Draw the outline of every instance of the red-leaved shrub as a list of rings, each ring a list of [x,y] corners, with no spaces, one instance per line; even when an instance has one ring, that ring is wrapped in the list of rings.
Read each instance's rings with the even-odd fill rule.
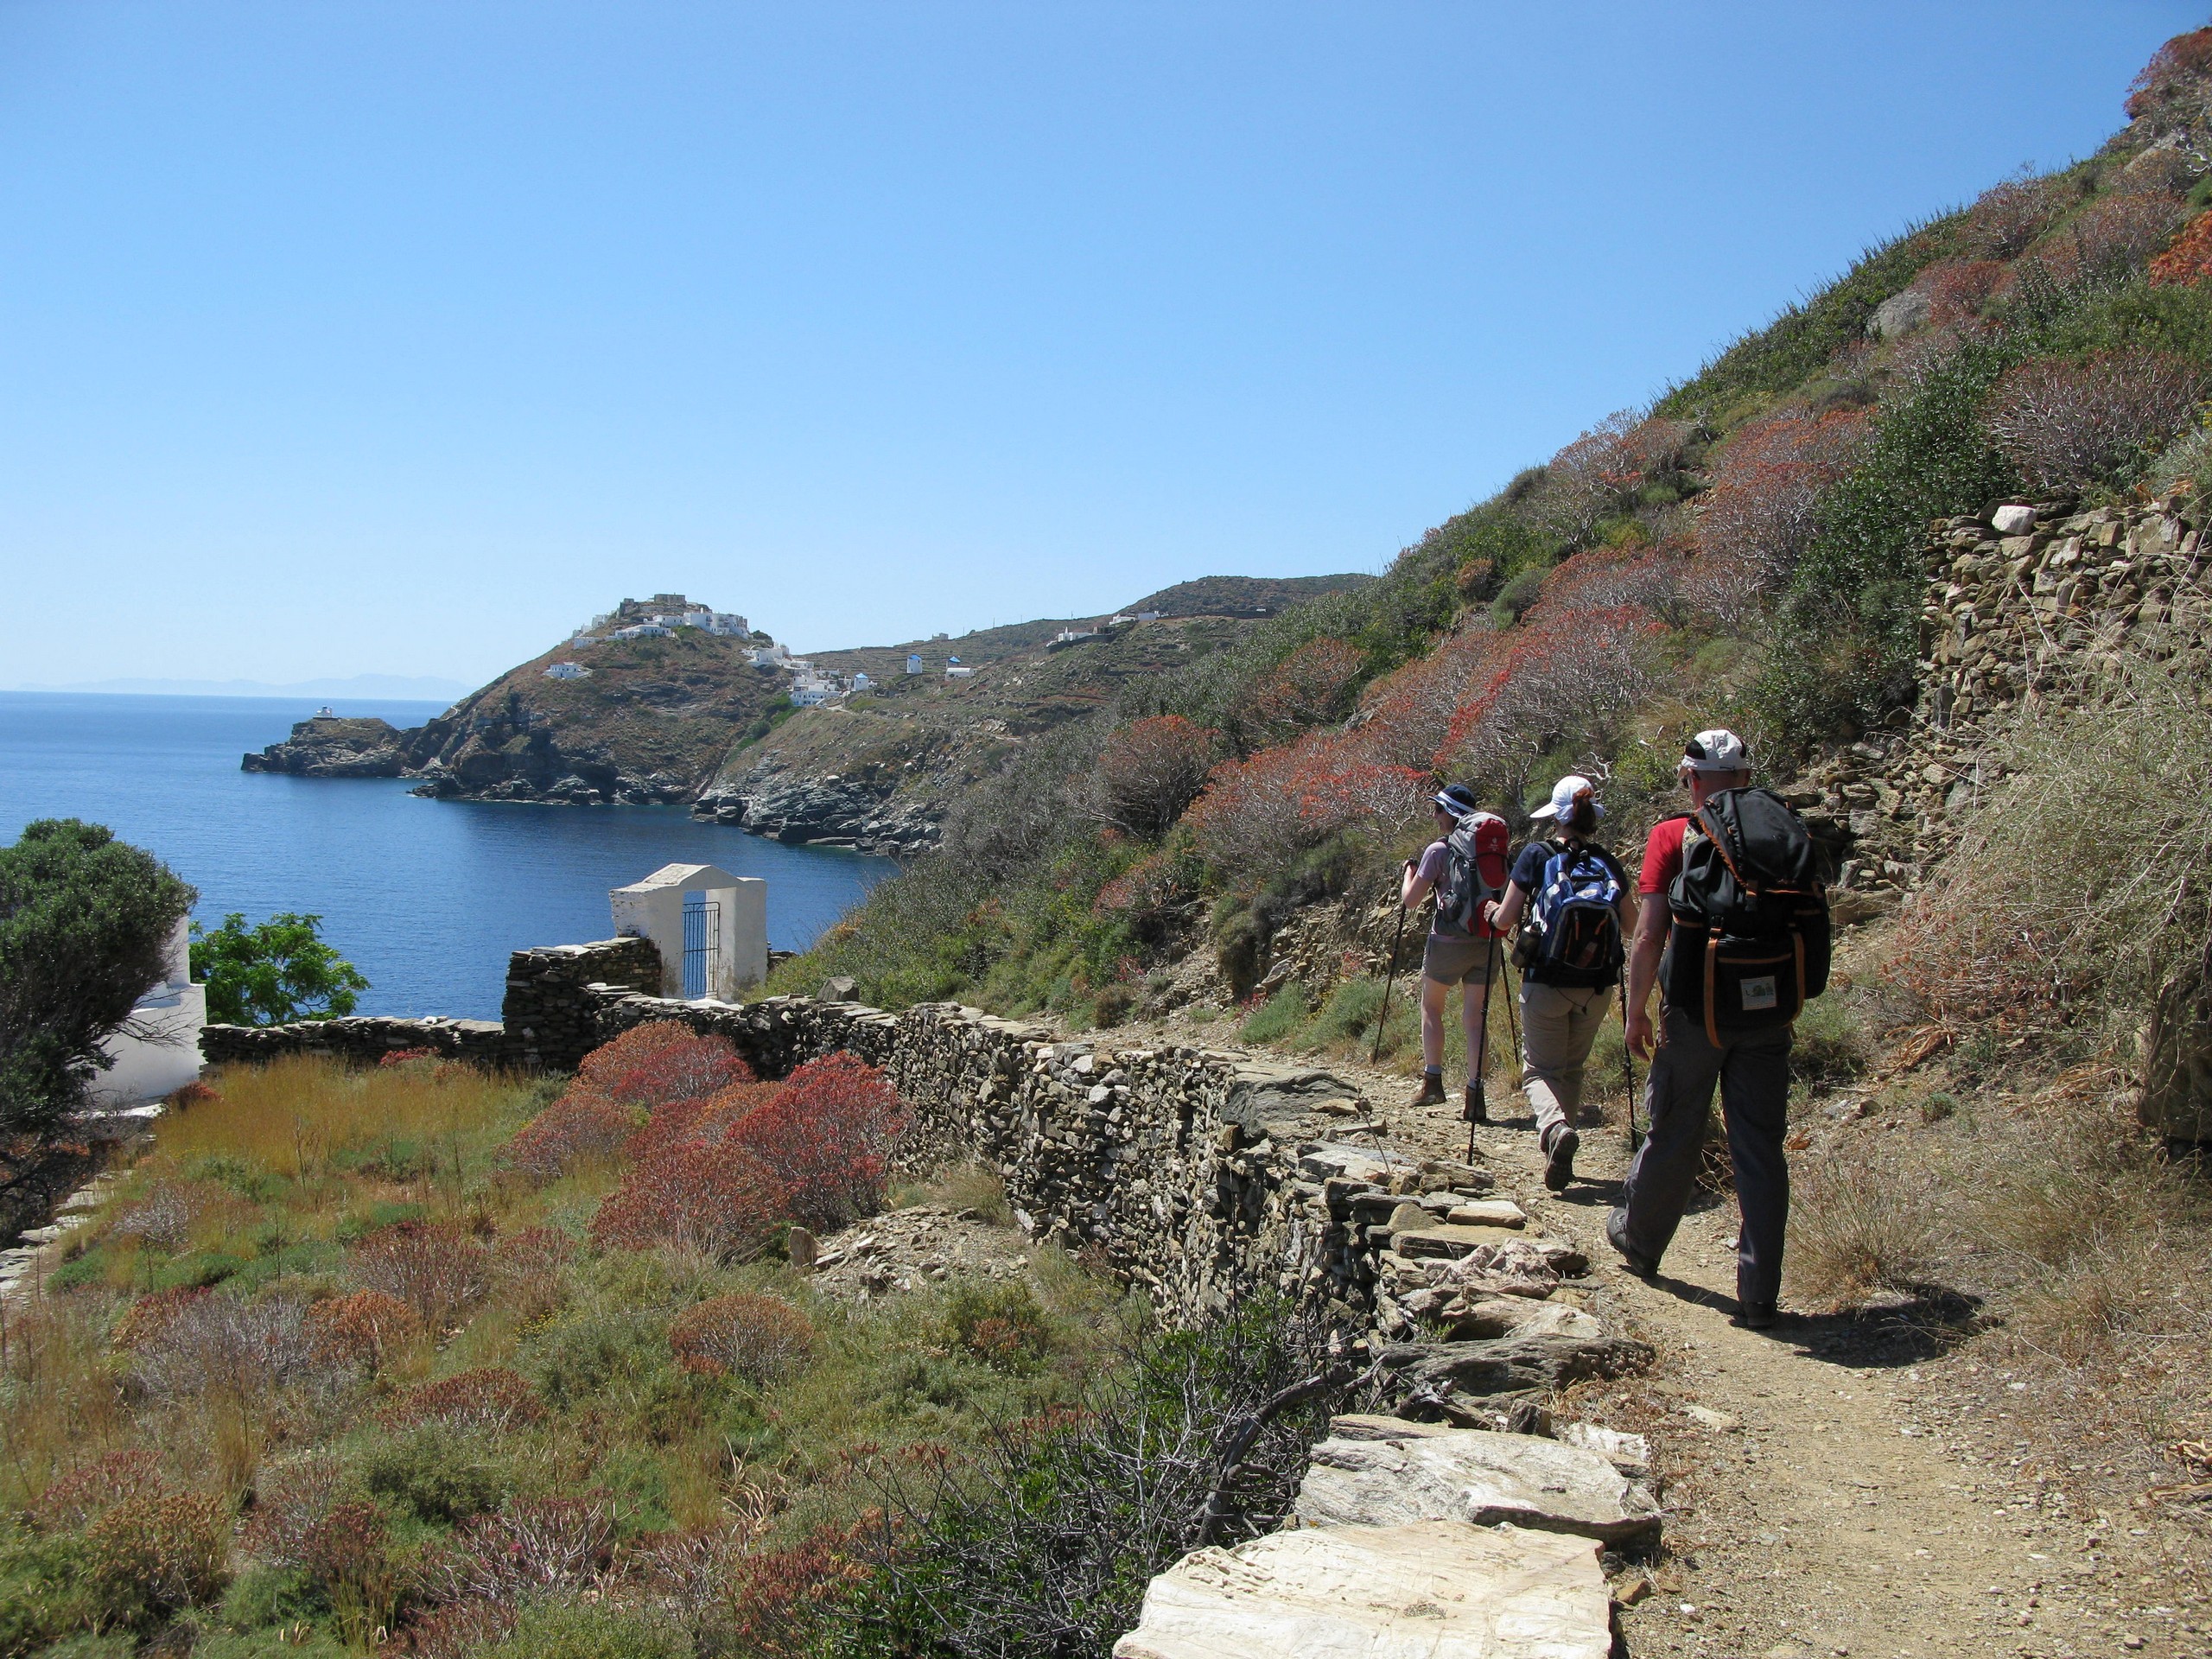
[[[753,1072],[725,1037],[697,1034],[681,1021],[664,1020],[635,1027],[585,1057],[578,1070],[578,1081],[611,1100],[652,1108],[676,1100],[705,1098],[732,1084],[753,1080]]]
[[[783,1085],[775,1083],[747,1082],[732,1084],[709,1098],[675,1101],[658,1108],[625,1144],[625,1154],[633,1160],[647,1159],[665,1147],[697,1140],[719,1137],[732,1124],[776,1096]]]
[[[366,1288],[382,1292],[409,1305],[433,1334],[448,1330],[459,1317],[482,1298],[488,1287],[488,1252],[464,1229],[454,1224],[408,1221],[385,1226],[364,1236],[348,1252],[348,1265],[354,1277]]]
[[[750,1259],[764,1251],[777,1237],[784,1216],[785,1190],[759,1157],[727,1139],[707,1141],[679,1141],[639,1160],[596,1211],[591,1228],[591,1241],[600,1248],[646,1249],[660,1243],[696,1249],[720,1261]]]
[[[42,1526],[53,1529],[78,1529],[128,1497],[160,1490],[164,1484],[154,1454],[142,1448],[130,1448],[106,1454],[56,1479],[31,1506],[31,1512]]]
[[[2010,372],[1993,389],[1984,414],[1996,447],[2039,489],[2068,490],[2098,482],[2118,483],[2131,480],[2159,448],[2190,423],[2209,390],[2206,372],[2193,363],[2160,353],[2126,349],[2101,353],[2080,364],[2059,359],[2034,359]]]
[[[543,1407],[526,1381],[510,1369],[494,1366],[465,1370],[448,1378],[408,1389],[378,1414],[378,1421],[387,1427],[404,1428],[433,1422],[457,1429],[500,1433],[512,1427],[532,1424],[543,1419]]]
[[[833,1229],[880,1207],[889,1157],[909,1118],[884,1072],[841,1052],[798,1066],[773,1096],[738,1120],[728,1131],[728,1141],[753,1155],[783,1192],[788,1217],[818,1231]]]
[[[2131,85],[2125,107],[2131,121],[2156,114],[2174,105],[2203,99],[2205,79],[2212,74],[2212,27],[2175,36],[2161,46]]]
[[[504,1153],[507,1164],[538,1186],[556,1179],[582,1160],[614,1155],[639,1125],[640,1113],[638,1105],[618,1100],[581,1081],[573,1084],[512,1139]]]
[[[412,1346],[423,1336],[423,1322],[410,1306],[387,1293],[365,1289],[316,1302],[308,1309],[308,1326],[321,1354],[335,1363],[356,1366],[372,1370],[381,1367],[392,1354]]]
[[[1218,766],[1186,817],[1200,855],[1217,868],[1238,870],[1279,868],[1342,830],[1369,825],[1393,835],[1417,819],[1432,787],[1427,773],[1371,759],[1367,739],[1358,734],[1313,731],[1292,741]]]
[[[774,1295],[739,1293],[709,1299],[686,1310],[671,1325],[671,1347],[683,1370],[710,1376],[733,1375],[761,1385],[777,1382],[810,1358],[816,1343],[813,1326],[798,1307]]]
[[[247,1553],[257,1560],[278,1568],[299,1568],[308,1565],[316,1529],[339,1503],[344,1485],[344,1469],[338,1459],[326,1452],[315,1452],[278,1465],[264,1466],[256,1478],[253,1504],[241,1538]]]
[[[1099,757],[1097,776],[1103,816],[1135,835],[1155,839],[1174,823],[1203,786],[1210,766],[1214,733],[1178,715],[1139,720],[1116,729],[1109,738]]]
[[[1696,557],[1692,573],[1693,602],[1723,622],[1740,621],[1787,582],[1815,531],[1815,507],[1822,493],[1850,470],[1865,450],[1870,424],[1864,411],[1852,410],[1814,417],[1798,411],[1781,414],[1747,426],[1730,443],[1715,465],[1712,486],[1699,500]]]
[[[2084,209],[2068,226],[2037,245],[2019,264],[2020,280],[2063,289],[2120,281],[2149,265],[2172,238],[2185,211],[2178,203],[2154,194],[2135,194],[2107,197]]]
[[[160,1333],[185,1307],[203,1300],[212,1294],[207,1286],[181,1286],[137,1297],[117,1324],[111,1339],[114,1347],[130,1351]]]
[[[856,1558],[855,1541],[860,1529],[842,1530],[823,1524],[787,1549],[748,1553],[734,1561],[728,1591],[734,1651],[770,1659],[804,1659],[822,1650],[824,1634],[835,1626],[843,1593],[869,1577],[869,1569]]]
[[[437,1050],[428,1047],[410,1047],[390,1051],[379,1058],[378,1064],[380,1068],[397,1067],[418,1061],[431,1061],[438,1058]]]
[[[1984,193],[1969,210],[1963,230],[1964,242],[1982,257],[2009,261],[2021,253],[2063,213],[2070,194],[2068,187],[2057,179],[2023,176],[2005,181]]]
[[[1340,639],[1325,638],[1310,641],[1283,661],[1253,690],[1246,714],[1253,729],[1277,741],[1310,727],[1343,719],[1350,690],[1365,665],[1363,652]]]
[[[227,1535],[220,1500],[205,1494],[150,1491],[133,1493],[92,1522],[86,1535],[86,1562],[104,1615],[118,1622],[138,1626],[157,1622],[185,1608],[213,1599],[225,1586]]]
[[[2194,286],[2212,276],[2212,210],[2195,217],[2169,248],[2152,260],[2150,270],[2152,285]]]

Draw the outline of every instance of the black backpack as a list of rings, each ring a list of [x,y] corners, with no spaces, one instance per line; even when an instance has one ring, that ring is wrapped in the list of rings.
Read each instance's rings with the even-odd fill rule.
[[[1686,823],[1682,868],[1668,891],[1674,926],[1669,949],[1666,999],[1669,1006],[1700,1014],[1709,1039],[1718,1046],[1720,1028],[1756,1028],[1793,1023],[1808,1001],[1825,991],[1830,967],[1831,928],[1818,850],[1803,821],[1770,791],[1749,787],[1717,792]]]
[[[1619,866],[1600,849],[1581,842],[1552,842],[1535,891],[1530,894],[1529,925],[1522,929],[1516,959],[1528,978],[1555,987],[1581,988],[1610,986],[1618,981],[1625,954],[1617,908],[1628,886]]]
[[[1484,938],[1496,937],[1482,920],[1482,905],[1501,897],[1506,880],[1510,833],[1503,819],[1491,812],[1478,811],[1464,816],[1446,840],[1446,865],[1436,889],[1434,928],[1438,932]]]

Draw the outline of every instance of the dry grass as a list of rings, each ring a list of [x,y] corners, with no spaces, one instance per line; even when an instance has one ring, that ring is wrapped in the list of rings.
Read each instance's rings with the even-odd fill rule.
[[[292,1180],[313,1180],[329,1172],[334,1157],[396,1142],[418,1143],[433,1160],[442,1151],[454,1163],[488,1130],[511,1122],[518,1082],[466,1067],[424,1063],[361,1071],[348,1071],[315,1058],[291,1056],[263,1066],[228,1070],[217,1083],[220,1098],[165,1119],[152,1163],[183,1168],[210,1159],[240,1159]]]
[[[1832,1308],[1855,1306],[1879,1290],[1913,1291],[1926,1284],[1936,1272],[1941,1222],[1937,1200],[1923,1169],[1878,1145],[1853,1144],[1799,1159],[1794,1170],[1787,1268],[1792,1294],[1800,1300]]]

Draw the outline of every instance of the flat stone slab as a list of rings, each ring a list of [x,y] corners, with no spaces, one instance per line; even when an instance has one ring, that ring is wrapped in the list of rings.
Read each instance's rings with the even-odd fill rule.
[[[1308,1525],[1398,1526],[1422,1520],[1455,1520],[1484,1528],[1504,1523],[1620,1544],[1656,1540],[1661,1528],[1661,1510],[1649,1494],[1592,1452],[1538,1436],[1457,1429],[1382,1439],[1332,1437],[1315,1446],[1296,1500],[1296,1513]],[[1361,1431],[1373,1433],[1377,1420],[1367,1420]]]
[[[1484,1247],[1499,1244],[1517,1237],[1515,1229],[1493,1225],[1469,1225],[1445,1223],[1392,1235],[1391,1248],[1409,1260],[1466,1258]]]
[[[1488,1199],[1458,1205],[1450,1210],[1446,1217],[1448,1224],[1453,1225],[1519,1230],[1526,1225],[1527,1217],[1518,1205],[1509,1199]]]
[[[1141,1623],[1111,1649],[1116,1659],[1606,1659],[1611,1649],[1608,1588],[1588,1540],[1510,1528],[1474,1529],[1448,1520],[1386,1527],[1332,1527],[1279,1533],[1236,1548],[1199,1549],[1152,1581],[1144,1599]]]

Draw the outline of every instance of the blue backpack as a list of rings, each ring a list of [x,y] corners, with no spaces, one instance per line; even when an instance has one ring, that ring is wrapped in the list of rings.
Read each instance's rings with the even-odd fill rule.
[[[1618,979],[1626,956],[1617,909],[1624,891],[1624,878],[1618,864],[1598,849],[1583,843],[1554,844],[1544,865],[1541,882],[1532,898],[1530,926],[1525,930],[1520,954],[1525,976],[1537,982],[1570,988],[1611,985]]]

